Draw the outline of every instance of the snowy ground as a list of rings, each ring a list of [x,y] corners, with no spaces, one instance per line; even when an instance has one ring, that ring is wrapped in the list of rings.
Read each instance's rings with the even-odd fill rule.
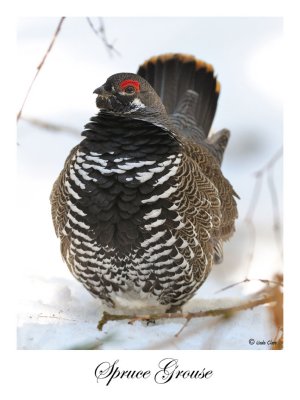
[[[274,339],[277,331],[272,326],[267,310],[263,307],[245,312],[227,321],[217,319],[213,317],[202,319],[193,319],[178,337],[174,337],[182,327],[184,320],[175,319],[171,320],[161,320],[149,325],[143,322],[135,322],[132,326],[125,321],[112,321],[107,323],[101,332],[97,331],[96,327],[103,309],[97,300],[92,298],[73,280],[61,279],[43,280],[36,277],[27,280],[28,288],[31,292],[38,287],[36,292],[29,301],[23,302],[20,308],[18,335],[18,349],[64,349],[97,347],[101,349],[120,349],[124,350],[133,349],[238,349],[265,349],[271,347],[267,345],[249,345],[249,339],[262,340],[268,341]],[[198,297],[192,300],[184,307],[183,311],[196,311],[209,309],[219,306],[226,307],[238,304],[242,299],[218,296],[218,300]],[[120,309],[116,312],[126,314],[140,310]]]
[[[134,71],[143,59],[154,54],[172,51],[184,51],[201,57],[215,65],[223,87],[214,127],[219,129],[225,126],[231,129],[232,137],[224,163],[224,172],[240,195],[239,208],[240,218],[234,238],[225,246],[225,262],[215,268],[195,298],[186,305],[184,310],[191,311],[236,305],[252,292],[261,288],[261,284],[255,282],[241,285],[216,294],[219,289],[245,278],[249,264],[250,234],[244,222],[255,182],[253,173],[264,165],[282,144],[281,122],[282,118],[280,100],[271,83],[268,66],[278,67],[278,54],[281,26],[277,19],[215,20],[180,19],[181,37],[177,36],[178,24],[168,19],[168,35],[162,34],[166,26],[161,19],[155,22],[161,41],[154,41],[150,34],[153,24],[151,20],[106,19],[107,34],[118,39],[117,46],[123,57],[109,59],[101,42],[90,30],[84,19],[69,19],[66,22],[43,70],[34,87],[24,111],[24,115],[73,127],[79,131],[95,111],[93,90],[105,81],[108,75],[123,70]],[[18,246],[15,265],[20,265],[19,278],[18,349],[65,349],[90,346],[107,349],[265,349],[269,346],[249,345],[249,338],[266,341],[274,338],[275,332],[266,308],[262,306],[242,313],[220,324],[213,318],[192,320],[178,338],[174,337],[184,322],[180,320],[159,321],[153,326],[138,322],[129,326],[126,321],[108,322],[101,333],[95,328],[103,310],[100,302],[92,298],[70,274],[60,256],[58,241],[55,236],[50,215],[49,193],[69,151],[80,139],[79,134],[43,130],[21,120],[18,126],[18,225],[16,235]],[[279,250],[275,241],[273,227],[273,208],[265,177],[253,222],[256,228],[256,246],[248,277],[270,279],[282,268]],[[56,19],[29,19],[19,21],[19,54],[24,73],[19,76],[19,89],[20,103],[36,67],[46,48],[57,23]],[[273,175],[281,212],[282,171],[280,160],[275,167]],[[130,35],[129,25],[145,35],[136,39],[135,51],[129,43]],[[231,46],[226,50],[235,57],[233,64],[219,41],[220,35]],[[76,47],[74,40],[74,34],[81,38]],[[147,50],[142,41],[150,44]],[[276,64],[272,57],[276,52]]]
[[[269,341],[275,338],[276,330],[272,325],[268,311],[263,306],[255,309],[243,312],[228,320],[220,320],[214,317],[210,317],[203,319],[193,319],[178,337],[174,337],[182,327],[184,320],[176,319],[161,320],[149,325],[143,322],[136,322],[131,326],[125,321],[112,321],[107,323],[101,332],[96,329],[97,324],[101,316],[103,309],[98,300],[94,299],[76,282],[72,279],[43,279],[36,276],[25,280],[26,288],[31,294],[30,299],[21,301],[18,322],[18,349],[64,349],[96,347],[102,349],[135,349],[268,349],[269,345],[249,345],[249,339]],[[182,311],[195,311],[211,309],[217,307],[227,307],[238,305],[244,297],[226,297],[218,295],[211,298],[199,297],[193,299],[184,307]],[[121,314],[140,312],[143,310],[129,309],[125,308],[110,312]]]

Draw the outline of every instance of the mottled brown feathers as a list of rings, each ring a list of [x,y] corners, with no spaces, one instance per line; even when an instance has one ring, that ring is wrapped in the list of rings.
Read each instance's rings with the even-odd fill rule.
[[[52,217],[53,222],[56,234],[59,238],[63,236],[63,230],[66,224],[67,220],[68,206],[67,202],[69,198],[69,194],[67,191],[65,184],[67,178],[66,171],[68,171],[74,155],[78,151],[78,146],[75,146],[71,151],[65,162],[64,168],[56,180],[53,186],[50,197]]]
[[[235,193],[232,186],[222,173],[218,162],[212,155],[207,148],[199,146],[188,140],[184,141],[184,147],[186,155],[193,159],[197,164],[201,171],[211,182],[217,190],[217,196],[220,201],[221,222],[218,231],[216,231],[216,238],[218,239],[227,240],[234,232],[234,226],[235,220],[238,216],[237,209],[237,205],[234,197]]]

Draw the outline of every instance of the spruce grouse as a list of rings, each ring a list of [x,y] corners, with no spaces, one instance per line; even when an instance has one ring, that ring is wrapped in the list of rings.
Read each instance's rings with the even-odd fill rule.
[[[222,261],[222,243],[233,234],[237,210],[234,190],[222,173],[220,167],[229,136],[229,130],[222,130],[208,137],[216,109],[220,86],[214,75],[212,66],[191,56],[180,54],[166,54],[151,58],[139,67],[138,73],[118,73],[108,78],[104,85],[93,91],[98,95],[96,101],[99,113],[88,122],[82,134],[85,138],[70,153],[51,193],[52,215],[56,234],[60,238],[62,255],[72,274],[95,296],[112,307],[122,299],[143,300],[147,305],[154,304],[166,305],[169,311],[175,311],[192,297],[208,276],[213,264]]]

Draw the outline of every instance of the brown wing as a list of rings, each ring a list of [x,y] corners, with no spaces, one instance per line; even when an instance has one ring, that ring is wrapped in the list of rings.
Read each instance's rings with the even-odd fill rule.
[[[235,220],[238,215],[236,202],[234,197],[237,196],[228,180],[222,174],[219,163],[215,157],[211,154],[207,148],[196,144],[188,140],[183,141],[186,156],[191,160],[196,163],[203,175],[214,185],[217,190],[218,195],[217,195],[220,202],[220,223],[219,232],[216,231],[216,240],[219,239],[226,240],[235,232]]]
[[[70,166],[72,162],[73,157],[78,149],[78,145],[71,150],[71,151],[65,162],[64,167],[54,184],[51,193],[50,198],[52,218],[56,234],[61,240],[61,252],[63,257],[69,266],[67,258],[67,254],[69,247],[69,241],[68,237],[64,233],[64,229],[67,222],[68,208],[67,202],[69,197],[69,195],[66,189],[65,183]]]

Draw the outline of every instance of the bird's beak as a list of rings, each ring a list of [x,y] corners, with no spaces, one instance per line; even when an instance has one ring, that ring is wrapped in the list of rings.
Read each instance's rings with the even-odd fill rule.
[[[104,87],[103,86],[103,85],[95,89],[93,93],[100,95],[104,95],[105,91]]]
[[[96,105],[98,108],[105,109],[111,109],[111,105],[110,100],[111,94],[104,89],[104,85],[103,85],[95,89],[93,93],[97,94],[98,95],[96,99]]]

